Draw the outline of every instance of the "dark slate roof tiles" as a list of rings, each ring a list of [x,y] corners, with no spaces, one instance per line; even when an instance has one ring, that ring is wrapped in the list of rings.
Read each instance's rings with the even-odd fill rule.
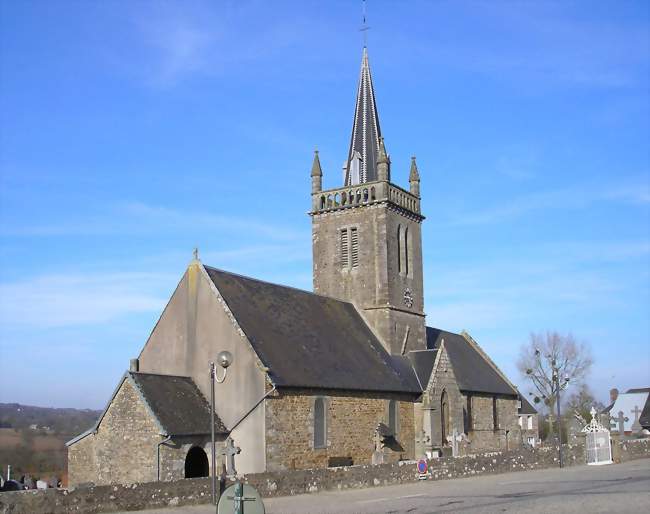
[[[519,409],[519,414],[524,414],[528,415],[533,414],[537,414],[536,410],[533,406],[524,396],[520,394],[519,398],[521,402],[521,406]]]
[[[466,391],[501,395],[516,396],[517,392],[486,360],[463,336],[427,326],[427,346],[431,349],[438,349],[443,339],[460,389]]]
[[[416,351],[412,351],[407,354],[412,367],[421,385],[423,390],[426,389],[428,383],[434,366],[437,353],[437,350],[420,350]]]
[[[421,394],[421,390],[414,379],[412,371],[407,373],[386,351],[351,303],[292,288],[241,276],[205,266],[206,271],[220,293],[263,364],[269,368],[269,374],[276,386]]]
[[[128,372],[150,408],[167,435],[194,435],[210,433],[210,406],[194,382],[190,377],[157,374],[134,372]],[[215,421],[215,433],[228,433],[222,421],[216,416]]]
[[[361,69],[358,87],[350,146],[346,166],[345,186],[354,185],[358,182],[353,181],[350,172],[350,164],[356,151],[361,156],[361,166],[359,183],[371,182],[377,180],[377,171],[376,166],[381,136],[381,132],[374,91],[368,58],[367,50],[364,46],[362,57]]]

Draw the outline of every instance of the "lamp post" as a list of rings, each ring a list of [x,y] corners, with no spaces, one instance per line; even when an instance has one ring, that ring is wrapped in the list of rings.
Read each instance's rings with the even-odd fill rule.
[[[561,433],[561,415],[560,394],[561,390],[567,388],[570,378],[566,375],[562,381],[560,378],[560,371],[557,365],[557,360],[549,354],[545,357],[550,361],[551,367],[551,393],[549,397],[542,395],[542,397],[548,405],[555,399],[557,411],[557,426],[558,448],[559,467],[563,468],[562,436]],[[538,364],[538,368],[542,368],[540,360],[541,353],[539,349],[535,349],[535,354]],[[533,375],[533,369],[527,369],[526,372],[529,375]],[[535,403],[540,401],[540,397],[534,396]]]
[[[231,353],[227,351],[221,351],[217,356],[217,362],[224,370],[223,378],[219,379],[217,375],[217,370],[214,362],[209,362],[210,370],[211,396],[211,450],[212,464],[211,468],[212,502],[217,506],[218,498],[216,478],[216,459],[215,436],[215,383],[222,383],[226,380],[227,368],[233,363],[233,357]]]

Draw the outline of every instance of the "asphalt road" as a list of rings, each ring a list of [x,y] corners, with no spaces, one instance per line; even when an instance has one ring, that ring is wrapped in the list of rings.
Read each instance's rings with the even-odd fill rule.
[[[505,512],[548,513],[631,513],[648,512],[650,505],[650,458],[617,465],[585,466],[512,473],[439,481],[428,481],[392,486],[265,499],[266,514],[419,514],[444,512],[499,513]],[[204,505],[158,510],[143,511],[149,514],[203,514],[214,513],[214,507]]]

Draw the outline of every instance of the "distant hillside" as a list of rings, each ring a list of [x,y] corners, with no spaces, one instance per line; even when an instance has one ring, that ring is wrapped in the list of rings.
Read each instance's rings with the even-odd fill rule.
[[[87,409],[59,408],[52,408],[28,406],[15,403],[0,403],[0,428],[27,429],[34,425],[40,430],[66,435],[75,435],[92,427],[100,415],[101,411]]]
[[[88,409],[56,408],[49,408],[29,406],[14,403],[10,404],[0,404],[0,474],[5,475],[9,464],[12,468],[12,476],[17,477],[28,473],[33,477],[48,477],[55,476],[66,481],[67,459],[66,441],[92,427],[102,412]]]

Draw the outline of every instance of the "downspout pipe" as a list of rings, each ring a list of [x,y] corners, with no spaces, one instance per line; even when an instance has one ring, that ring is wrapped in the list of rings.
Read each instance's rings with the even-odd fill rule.
[[[157,444],[157,481],[160,481],[160,447],[165,443],[170,441],[172,437],[171,436],[167,436],[167,437],[158,443]]]

